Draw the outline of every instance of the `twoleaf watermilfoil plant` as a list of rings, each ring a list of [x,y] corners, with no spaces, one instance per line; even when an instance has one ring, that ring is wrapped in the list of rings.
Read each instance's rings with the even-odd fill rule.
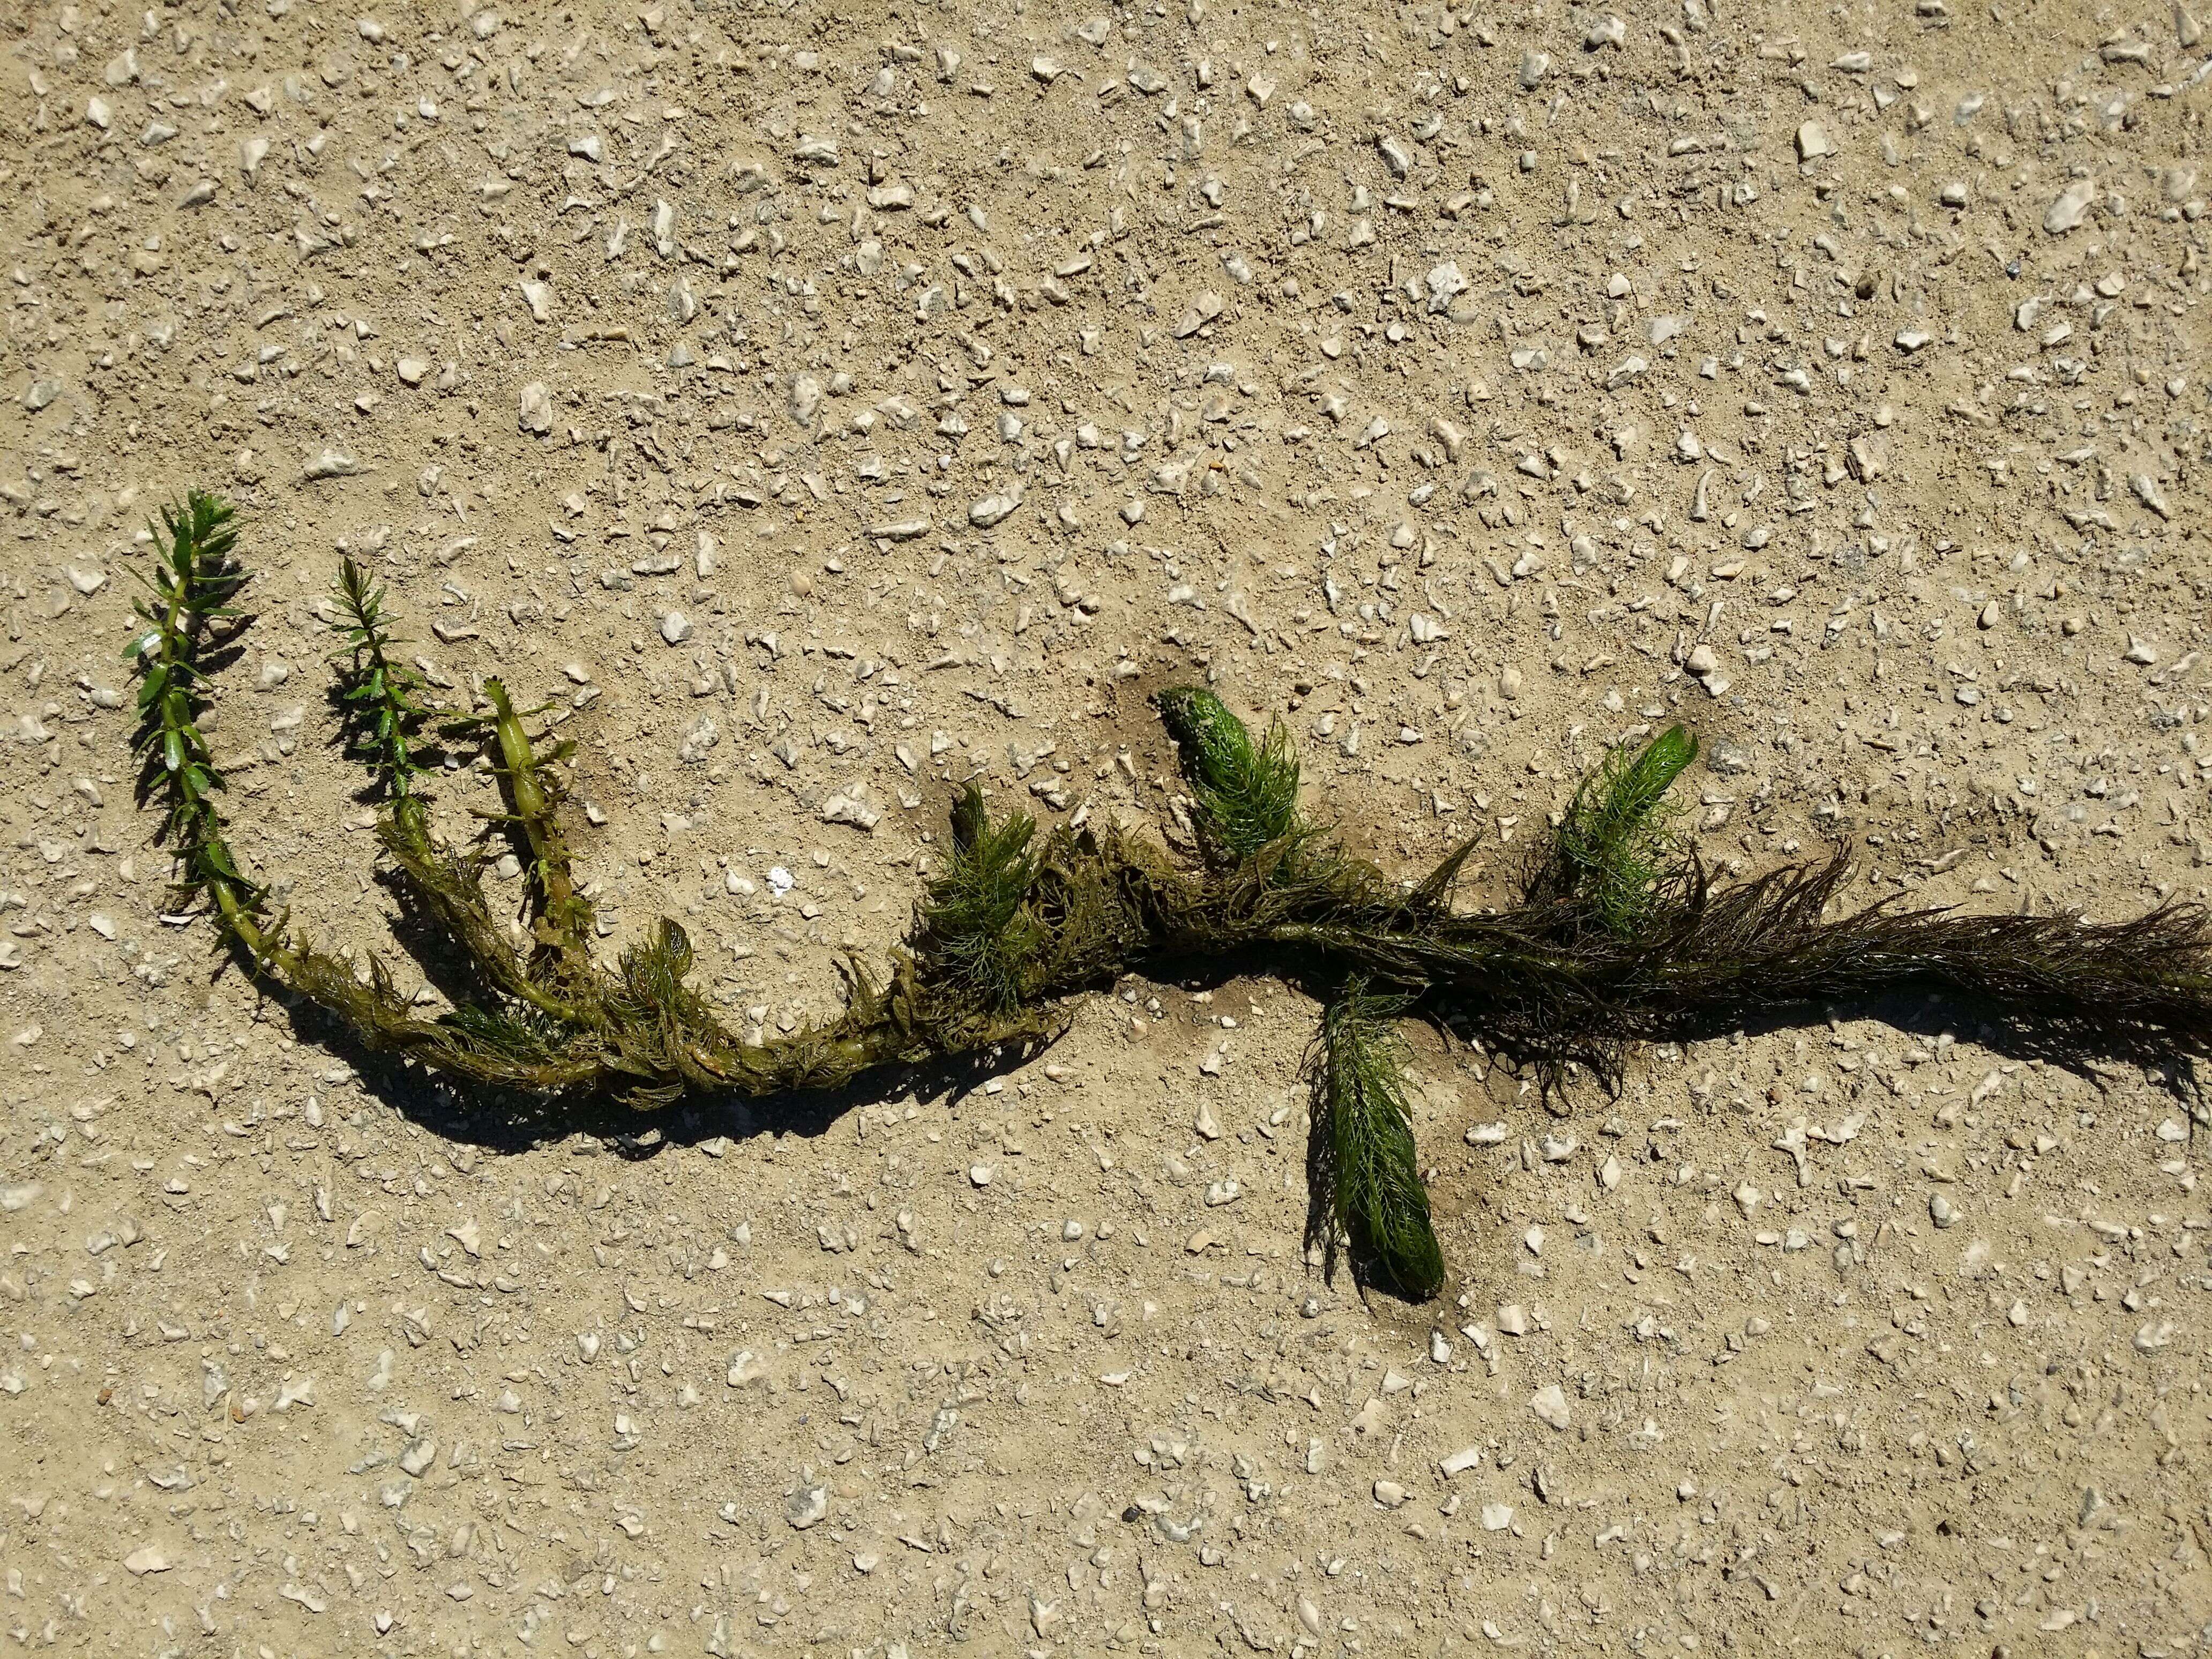
[[[231,852],[217,800],[222,783],[200,732],[207,621],[229,622],[241,584],[229,508],[198,491],[163,515],[161,555],[135,642],[144,791],[162,797],[182,899],[204,898],[224,938],[263,981],[321,1008],[358,1042],[449,1079],[558,1098],[606,1091],[645,1109],[688,1096],[765,1096],[845,1085],[869,1072],[1041,1044],[1064,1029],[1075,997],[1133,973],[1269,972],[1309,989],[1324,1009],[1308,1066],[1312,1090],[1310,1241],[1331,1259],[1344,1248],[1363,1280],[1424,1299],[1447,1279],[1418,1153],[1400,1022],[1448,1024],[1532,1065],[1549,1100],[1580,1070],[1613,1090],[1632,1046],[1727,1030],[1756,1015],[1913,987],[1978,1000],[2018,1041],[2055,1056],[2184,1059],[2212,1054],[2212,919],[2201,906],[2170,904],[2123,923],[1877,906],[1842,913],[1843,856],[1717,887],[1668,814],[1666,797],[1698,752],[1681,726],[1615,754],[1577,794],[1507,908],[1463,908],[1456,890],[1472,842],[1410,883],[1386,876],[1301,800],[1296,752],[1279,723],[1256,738],[1210,690],[1172,689],[1157,699],[1190,788],[1195,861],[1121,825],[1039,827],[1024,814],[994,817],[973,781],[956,798],[950,849],[921,897],[906,942],[880,974],[849,960],[845,1006],[789,1034],[742,1036],[722,1026],[690,982],[693,951],[684,928],[667,918],[610,966],[592,954],[593,916],[562,827],[566,744],[546,746],[498,679],[483,682],[480,711],[438,711],[393,655],[380,588],[349,559],[335,594],[349,741],[385,802],[378,835],[421,933],[442,939],[460,973],[447,1006],[420,1008],[373,955],[358,971],[287,924]],[[526,876],[519,918],[496,913],[482,884],[483,850],[451,845],[433,829],[418,757],[421,730],[441,714],[449,737],[483,745]]]

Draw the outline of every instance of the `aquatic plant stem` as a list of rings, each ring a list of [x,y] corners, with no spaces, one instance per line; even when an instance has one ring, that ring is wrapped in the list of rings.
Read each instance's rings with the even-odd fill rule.
[[[957,797],[950,844],[884,975],[848,958],[842,1010],[776,1036],[732,1032],[692,987],[693,945],[669,919],[605,963],[593,957],[599,927],[563,828],[565,742],[534,736],[501,680],[483,684],[485,714],[453,717],[484,744],[501,789],[503,824],[527,863],[521,917],[498,915],[483,885],[483,850],[448,847],[432,830],[407,730],[425,711],[389,655],[377,590],[353,567],[341,573],[356,706],[371,713],[354,746],[391,800],[377,827],[418,948],[439,957],[438,991],[403,994],[381,960],[324,955],[267,908],[232,852],[215,799],[222,784],[199,728],[201,617],[222,616],[244,576],[230,561],[229,509],[198,493],[162,517],[168,537],[131,653],[140,674],[142,790],[163,796],[183,893],[203,894],[260,980],[321,1008],[353,1039],[454,1081],[550,1096],[603,1090],[644,1109],[692,1096],[772,1096],[848,1085],[873,1071],[1046,1044],[1065,1030],[1078,997],[1131,973],[1171,976],[1259,966],[1310,991],[1324,1011],[1313,1054],[1312,1237],[1403,1294],[1429,1297],[1444,1282],[1393,1023],[1408,1015],[1449,1024],[1528,1066],[1547,1104],[1560,1108],[1576,1078],[1617,1089],[1635,1044],[1691,1037],[1771,1012],[1916,987],[1979,998],[2025,1049],[2059,1059],[2212,1057],[2212,911],[2173,904],[2124,921],[1839,905],[1847,866],[1839,856],[1717,887],[1667,817],[1666,793],[1696,760],[1695,741],[1680,726],[1607,760],[1524,867],[1518,898],[1479,912],[1454,902],[1472,842],[1406,884],[1359,858],[1299,799],[1297,755],[1279,722],[1258,739],[1212,690],[1178,687],[1158,699],[1192,793],[1196,860],[1115,822],[1042,828],[1018,812],[994,818],[974,783]]]

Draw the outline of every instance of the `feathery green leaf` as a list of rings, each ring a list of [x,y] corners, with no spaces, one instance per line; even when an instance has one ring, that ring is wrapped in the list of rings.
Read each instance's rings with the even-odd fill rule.
[[[1272,724],[1265,738],[1255,744],[1248,728],[1213,692],[1200,688],[1176,688],[1161,692],[1156,700],[1162,719],[1180,750],[1183,769],[1199,808],[1199,826],[1210,855],[1223,864],[1239,864],[1275,843],[1297,836],[1303,831],[1297,807],[1299,767],[1289,735],[1279,721]]]
[[[971,782],[963,788],[952,811],[952,844],[943,870],[931,881],[919,914],[916,955],[928,973],[970,994],[982,1013],[1011,1011],[1022,999],[1048,930],[1025,903],[1035,883],[1038,861],[1031,843],[1036,823],[1025,814],[1012,814],[993,823],[980,790]]]
[[[1564,863],[1562,884],[1617,939],[1635,939],[1677,896],[1688,866],[1663,801],[1668,790],[1695,759],[1698,745],[1685,727],[1676,724],[1631,757],[1625,749],[1614,750],[1599,773],[1581,785],[1559,830],[1556,847]]]
[[[1312,1103],[1318,1209],[1350,1241],[1356,1271],[1407,1296],[1425,1300],[1443,1288],[1445,1272],[1421,1176],[1403,1082],[1404,1052],[1391,1024],[1407,1010],[1405,999],[1373,994],[1357,976],[1324,1011],[1322,1033],[1312,1064]]]

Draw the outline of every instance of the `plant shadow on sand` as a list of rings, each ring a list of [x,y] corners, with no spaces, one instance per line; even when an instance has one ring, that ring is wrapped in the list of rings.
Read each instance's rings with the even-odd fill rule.
[[[677,1104],[645,1115],[605,1089],[551,1097],[480,1084],[465,1088],[361,1042],[349,1026],[303,999],[283,997],[296,1036],[346,1057],[366,1092],[403,1117],[443,1139],[501,1156],[538,1151],[585,1136],[616,1158],[638,1162],[724,1139],[741,1155],[745,1143],[763,1135],[819,1138],[854,1111],[908,1101],[952,1108],[989,1082],[1042,1059],[1066,1031],[932,1063],[884,1068],[835,1088],[800,1090],[764,1100],[732,1091],[722,1097],[690,1094]],[[1932,1048],[1946,1035],[2006,1061],[2047,1064],[2109,1089],[2116,1069],[2127,1068],[2203,1119],[2205,1103],[2195,1057],[2166,1043],[2088,1042],[2071,1027],[2051,1028],[1994,1000],[1936,989],[1904,988],[1759,1011],[1742,1021],[1705,1015],[1686,1018],[1666,1037],[1694,1060],[1694,1045],[1766,1036],[1828,1022],[1872,1021]],[[1314,1278],[1333,1283],[1341,1265],[1359,1291],[1418,1307],[1427,1300],[1375,1268],[1376,1251],[1338,1231],[1334,1148],[1310,1125],[1304,1245],[1321,1255]],[[1195,992],[1259,976],[1285,982],[1326,1008],[1343,988],[1330,976],[1251,954],[1247,957],[1158,962],[1139,981]],[[1494,1042],[1471,1012],[1416,1000],[1406,1013],[1449,1036],[1429,1073],[1442,1083],[1453,1081],[1451,1050],[1468,1052],[1472,1039],[1507,1076],[1536,1075],[1537,1066]],[[1594,1079],[1536,1093],[1551,1119],[1568,1120],[1609,1108],[1617,1097]],[[1872,1092],[1866,1115],[1877,1124],[1909,1103]],[[1183,1102],[1164,1102],[1163,1122],[1180,1114]]]

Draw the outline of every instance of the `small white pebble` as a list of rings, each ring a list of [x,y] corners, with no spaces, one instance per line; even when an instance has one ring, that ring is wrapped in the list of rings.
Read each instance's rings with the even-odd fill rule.
[[[1562,1431],[1568,1427],[1571,1419],[1571,1409],[1560,1384],[1552,1383],[1538,1390],[1532,1395],[1529,1402],[1531,1409],[1540,1419],[1554,1430]]]

